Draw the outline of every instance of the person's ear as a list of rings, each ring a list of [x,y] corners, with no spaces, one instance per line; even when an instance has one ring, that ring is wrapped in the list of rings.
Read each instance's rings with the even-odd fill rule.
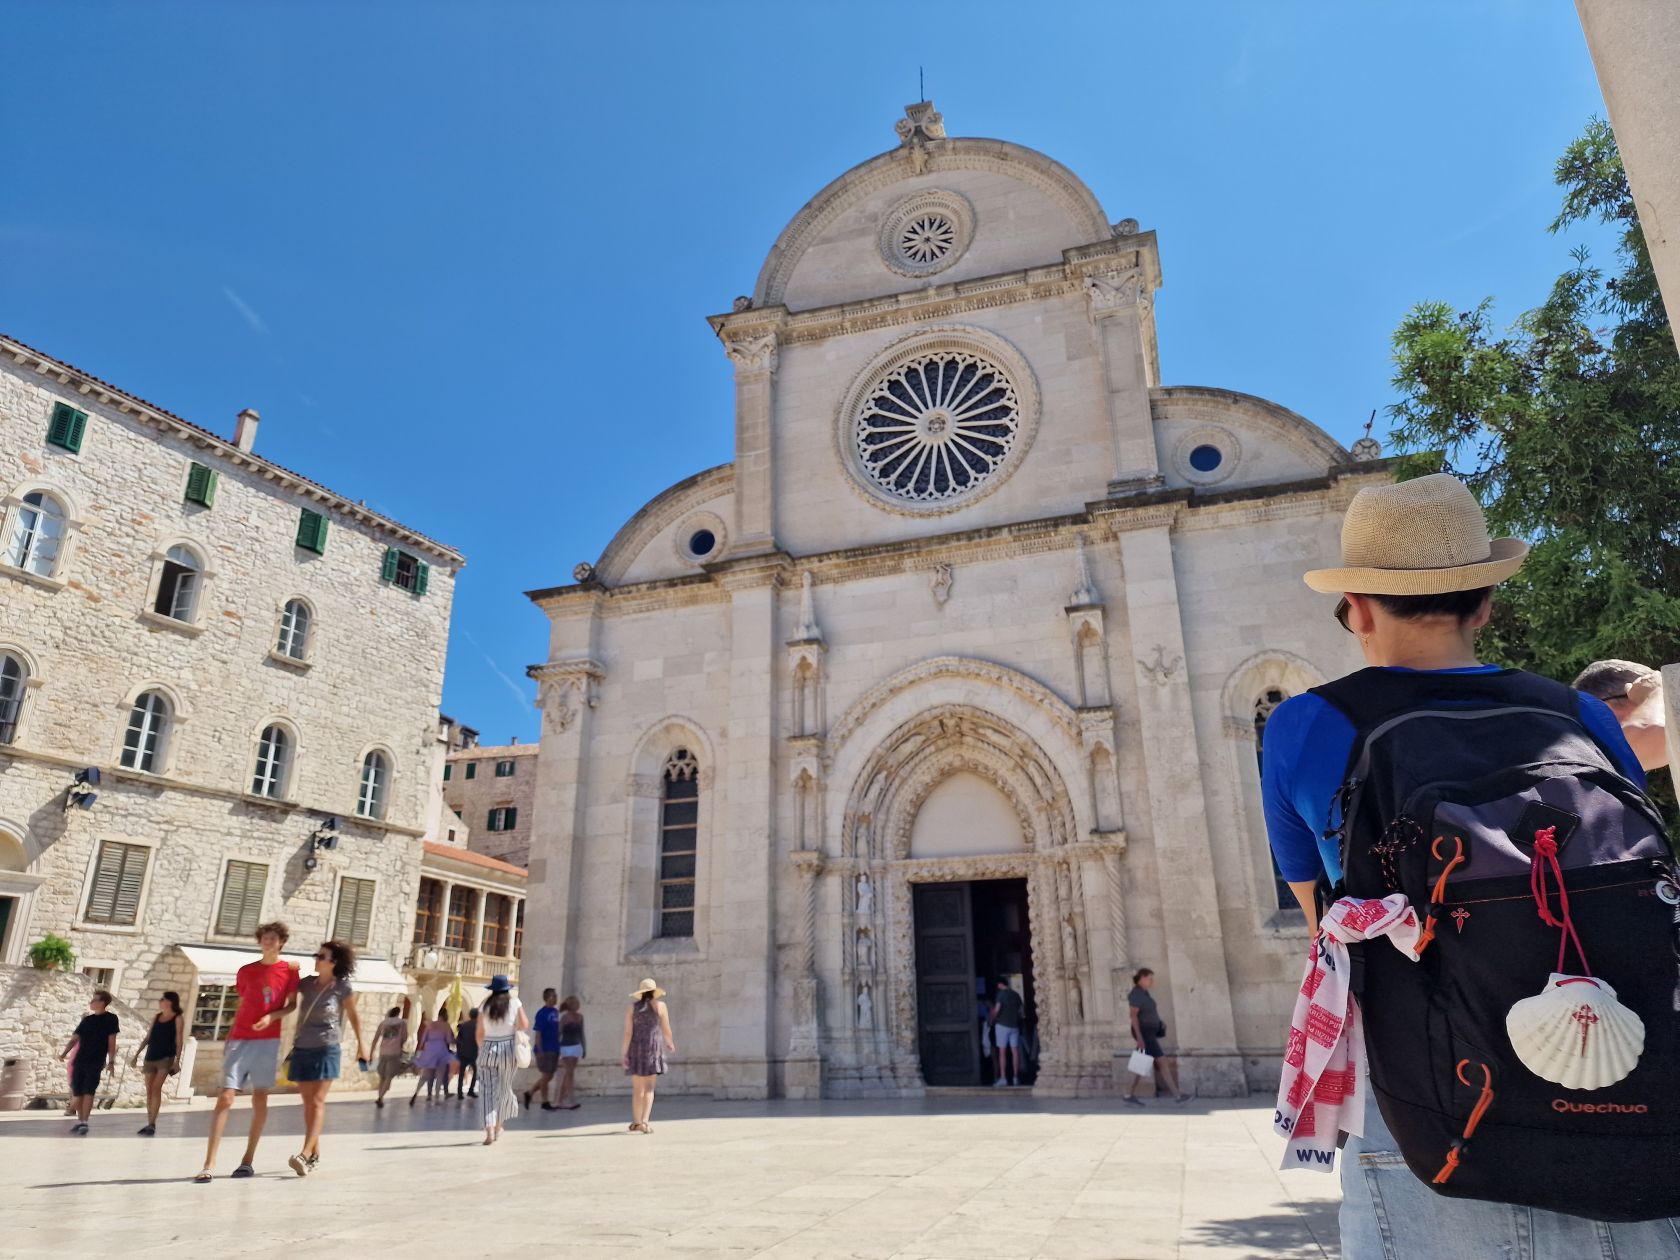
[[[1356,593],[1345,593],[1350,608],[1347,619],[1348,627],[1353,634],[1362,640],[1374,633],[1376,622],[1373,602],[1367,595]]]
[[[1486,626],[1491,619],[1492,601],[1491,591],[1475,612],[1468,617],[1463,624],[1466,629],[1473,631],[1478,631]]]

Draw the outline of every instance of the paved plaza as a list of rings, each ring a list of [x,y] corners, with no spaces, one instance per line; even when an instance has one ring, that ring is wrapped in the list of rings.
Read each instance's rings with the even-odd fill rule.
[[[401,1251],[433,1256],[507,1254],[531,1248],[571,1258],[660,1256],[790,1260],[855,1257],[877,1260],[1155,1260],[1159,1258],[1336,1257],[1335,1178],[1277,1171],[1281,1142],[1269,1132],[1270,1108],[1210,1100],[1132,1110],[1113,1103],[959,1094],[921,1102],[717,1103],[691,1098],[659,1102],[652,1136],[628,1135],[625,1100],[590,1100],[579,1112],[524,1115],[495,1148],[482,1148],[471,1103],[374,1108],[368,1096],[351,1095],[330,1105],[320,1171],[303,1181],[283,1163],[296,1148],[302,1112],[290,1098],[273,1107],[255,1180],[193,1185],[209,1117],[205,1106],[166,1112],[153,1140],[133,1135],[143,1118],[127,1112],[96,1112],[90,1138],[65,1137],[65,1122],[34,1113],[0,1119],[0,1197],[4,1255],[85,1254],[91,1245],[135,1255],[309,1256]],[[242,1100],[223,1145],[223,1174],[237,1162],[248,1117]]]

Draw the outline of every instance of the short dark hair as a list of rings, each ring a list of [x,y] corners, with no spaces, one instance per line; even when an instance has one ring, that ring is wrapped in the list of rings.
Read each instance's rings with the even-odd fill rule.
[[[1393,616],[1405,620],[1417,620],[1437,616],[1450,616],[1461,624],[1477,614],[1492,595],[1493,588],[1489,586],[1470,590],[1419,595],[1366,594],[1367,598]]]
[[[1004,988],[1010,988],[1010,980],[1006,977],[999,977],[997,981],[997,987]]]
[[[387,1013],[387,1018],[395,1018],[401,1015],[401,1006],[392,1006]]]
[[[1152,969],[1145,967],[1138,970],[1133,974],[1133,981],[1134,985],[1140,983],[1143,978],[1149,977],[1155,975]]]
[[[106,1005],[110,1005],[113,1001],[113,996],[109,991],[102,989],[96,989],[92,995],[92,1000],[100,1002]]]
[[[558,999],[558,991],[554,988],[545,988],[542,993],[543,1000],[546,1001],[550,998]]]
[[[321,948],[331,953],[335,979],[347,979],[354,973],[356,966],[356,956],[353,948],[347,943],[336,940],[323,942]]]
[[[267,923],[259,924],[254,933],[254,937],[260,945],[263,936],[272,933],[277,934],[283,946],[289,939],[289,930],[286,924],[280,920]]]

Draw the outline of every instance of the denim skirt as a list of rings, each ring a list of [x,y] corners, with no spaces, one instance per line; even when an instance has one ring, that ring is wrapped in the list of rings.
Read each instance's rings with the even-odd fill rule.
[[[294,1047],[288,1060],[288,1075],[293,1082],[308,1082],[334,1080],[340,1076],[341,1047],[337,1045],[327,1047],[313,1048],[302,1048]]]

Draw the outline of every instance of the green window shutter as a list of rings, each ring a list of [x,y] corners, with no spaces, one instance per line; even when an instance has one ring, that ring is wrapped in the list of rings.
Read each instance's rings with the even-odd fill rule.
[[[298,547],[320,554],[324,553],[327,530],[327,520],[325,516],[307,509],[301,509],[296,541]]]
[[[253,933],[260,919],[268,868],[263,864],[231,860],[227,865],[227,873],[217,918],[217,934],[243,936]]]
[[[84,439],[87,419],[86,413],[77,410],[64,403],[56,403],[49,424],[47,439],[49,444],[58,446],[73,453],[79,453]]]
[[[98,856],[93,884],[85,915],[86,921],[119,925],[135,924],[149,851],[146,847],[115,842],[103,842]]]
[[[446,763],[443,769],[443,781],[448,782],[451,780],[453,767],[451,763]]]
[[[497,822],[498,810],[492,807],[487,813],[487,819],[486,824],[487,830],[493,832],[499,830]]]
[[[466,764],[465,779],[471,780],[476,778],[477,768],[477,762],[468,762]]]
[[[507,807],[504,812],[503,825],[503,830],[511,830],[515,828],[517,821],[517,807]]]
[[[388,547],[384,556],[381,573],[381,580],[387,582],[393,582],[396,577],[399,559],[399,553],[397,549]]]
[[[417,562],[417,569],[414,590],[415,595],[424,595],[428,592],[429,580],[429,565],[423,562]]]
[[[198,463],[191,463],[185,493],[186,501],[212,507],[214,502],[217,483],[217,473],[211,469]]]

